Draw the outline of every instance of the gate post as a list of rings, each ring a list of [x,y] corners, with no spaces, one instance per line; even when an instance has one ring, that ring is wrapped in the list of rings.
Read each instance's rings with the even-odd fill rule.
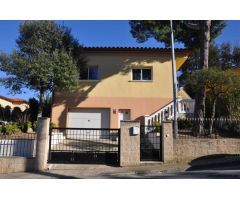
[[[49,144],[49,130],[50,118],[44,117],[40,118],[39,117],[37,124],[37,140],[36,151],[35,166],[35,170],[38,171],[42,171],[46,169],[47,168],[48,150]]]
[[[172,161],[174,157],[173,152],[173,132],[172,121],[164,121],[166,122],[162,122],[162,156],[163,162],[165,162]]]
[[[120,125],[121,129],[120,136],[120,166],[128,166],[139,165],[140,163],[140,122],[138,121],[121,121]],[[134,127],[139,127],[134,130],[133,126]],[[138,132],[139,130],[139,134]]]

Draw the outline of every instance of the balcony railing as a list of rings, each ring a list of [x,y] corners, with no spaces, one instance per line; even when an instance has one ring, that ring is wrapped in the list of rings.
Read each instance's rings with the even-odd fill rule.
[[[158,110],[150,115],[145,115],[144,117],[145,125],[154,125],[157,123],[161,123],[161,121],[173,119],[173,113],[174,115],[173,108],[173,101]],[[186,99],[178,98],[177,101],[177,117],[180,118],[190,117],[193,115],[194,111],[195,104],[195,100],[191,99]]]

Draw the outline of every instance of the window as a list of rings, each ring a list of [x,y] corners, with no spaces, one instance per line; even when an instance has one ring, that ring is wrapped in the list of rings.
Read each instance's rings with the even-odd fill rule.
[[[99,71],[98,67],[86,67],[82,69],[81,68],[80,75],[80,80],[99,80]]]
[[[136,69],[132,69],[132,80],[137,81],[148,81],[152,80],[152,69],[150,68],[134,68]]]

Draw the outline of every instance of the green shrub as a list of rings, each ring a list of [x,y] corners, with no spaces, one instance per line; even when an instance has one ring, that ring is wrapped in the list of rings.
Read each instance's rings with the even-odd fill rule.
[[[51,121],[50,126],[51,130],[52,128],[56,128],[56,124],[52,122]]]
[[[32,123],[32,127],[33,131],[36,131],[37,125],[37,121],[35,121]]]
[[[31,121],[27,121],[29,122],[22,123],[20,127],[21,127],[21,131],[25,132],[26,133],[30,127],[31,128],[32,128],[32,124]]]
[[[4,134],[3,133],[3,127],[4,126],[0,125],[0,135]]]
[[[20,132],[20,130],[17,125],[16,123],[10,122],[8,123],[4,126],[4,133],[8,135],[10,135]]]
[[[157,121],[153,123],[153,126],[155,126],[154,132],[160,132],[161,130],[161,123]]]
[[[193,127],[193,121],[192,121],[185,119],[178,119],[178,129],[189,129]]]

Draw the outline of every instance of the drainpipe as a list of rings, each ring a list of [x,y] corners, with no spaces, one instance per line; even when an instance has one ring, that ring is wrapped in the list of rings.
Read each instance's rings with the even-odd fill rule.
[[[173,130],[174,137],[176,138],[178,134],[178,130],[177,117],[177,86],[178,88],[177,83],[176,66],[175,56],[174,45],[174,36],[172,24],[172,20],[170,20],[171,36],[171,43],[172,59],[172,72],[173,88],[173,111],[174,111]]]

